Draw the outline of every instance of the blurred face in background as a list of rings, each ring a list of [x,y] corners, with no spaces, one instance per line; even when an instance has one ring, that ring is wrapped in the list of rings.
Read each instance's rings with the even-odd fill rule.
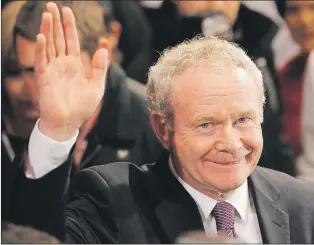
[[[303,51],[308,52],[314,49],[314,1],[297,1],[287,0],[286,6],[285,19],[288,25],[295,40],[301,47]]]
[[[225,16],[228,20],[230,25],[232,26],[237,18],[240,5],[240,1],[174,1],[181,15],[188,16],[195,16],[204,13],[220,12],[225,15]]]
[[[12,64],[13,69],[8,72],[4,81],[5,86],[11,107],[16,118],[20,120],[27,121],[31,121],[35,122],[40,116],[39,109],[37,106],[38,96],[36,89],[36,78],[34,68],[35,42],[27,39],[17,34],[16,39],[16,59],[15,64]],[[91,72],[91,58],[87,52],[82,52],[82,62],[85,68],[87,75]]]
[[[37,119],[39,116],[39,112],[32,103],[32,101],[28,92],[25,85],[25,79],[22,75],[16,74],[17,75],[12,74],[8,74],[4,80],[4,83],[7,95],[8,95],[9,101],[14,116],[20,120],[29,120],[33,121]]]
[[[21,8],[27,1],[11,1],[2,11],[2,16],[4,21],[2,27],[4,31],[2,37],[2,48],[1,52],[6,62],[5,78],[3,82],[5,93],[8,97],[8,105],[5,106],[6,112],[5,112],[14,123],[15,128],[14,130],[22,128],[22,134],[27,136],[27,131],[31,131],[34,124],[40,115],[38,104],[38,96],[36,88],[36,78],[34,70],[35,40],[25,38],[21,35],[17,34],[15,38],[15,43],[13,43],[13,32],[14,26],[19,25],[25,33],[33,33],[34,30],[28,30],[29,26],[24,27],[23,25],[16,23],[18,14]],[[79,2],[71,3],[71,5],[81,18],[77,18],[76,23],[83,31],[79,32],[81,48],[82,48],[81,55],[83,65],[88,77],[91,71],[91,53],[93,54],[97,48],[104,48],[108,50],[110,59],[112,55],[112,50],[117,48],[121,30],[121,26],[119,22],[113,20],[110,24],[110,33],[105,35],[103,17],[103,11],[100,7],[98,1]],[[31,27],[35,29],[37,25],[35,21]],[[39,13],[36,12],[29,15],[36,15]],[[95,13],[91,18],[90,12]],[[103,34],[107,38],[102,38]],[[82,33],[86,36],[80,35]]]
[[[39,111],[37,106],[38,96],[36,89],[36,80],[34,68],[35,42],[27,39],[17,34],[16,40],[17,68],[14,75],[7,79],[5,83],[8,95],[12,106],[23,118],[31,120],[35,120],[39,118]],[[82,50],[81,53],[82,63],[85,69],[86,75],[89,76],[91,72],[91,58],[87,51]],[[112,45],[109,39],[102,38],[99,42],[99,47],[106,48],[111,55]],[[108,61],[108,66],[110,63]]]
[[[39,111],[36,107],[34,103],[37,99],[32,96],[37,95],[31,91],[28,85],[35,83],[34,62],[34,58],[35,42],[31,42],[18,35],[17,34],[16,43],[16,53],[17,59],[16,63],[11,66],[15,68],[8,72],[5,81],[5,86],[13,111],[14,115],[20,120],[35,121],[39,118]]]

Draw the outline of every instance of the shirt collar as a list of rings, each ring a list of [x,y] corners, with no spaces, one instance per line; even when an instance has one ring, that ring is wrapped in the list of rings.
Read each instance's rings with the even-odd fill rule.
[[[203,218],[207,219],[211,213],[217,202],[217,200],[209,197],[192,187],[181,179],[176,172],[172,163],[171,157],[169,157],[169,164],[171,171],[174,176],[181,184],[191,196],[194,200],[198,206],[200,211]],[[225,201],[232,205],[236,210],[241,220],[245,221],[248,207],[249,198],[249,194],[247,180],[230,195]]]

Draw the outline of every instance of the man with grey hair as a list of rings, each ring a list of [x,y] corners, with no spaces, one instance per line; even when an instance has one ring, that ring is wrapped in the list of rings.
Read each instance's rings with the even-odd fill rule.
[[[63,9],[63,27],[55,7],[51,6],[42,18],[42,32],[37,36],[35,66],[39,92],[41,96],[39,100],[41,117],[34,127],[29,144],[29,159],[25,163],[20,159],[23,172],[15,183],[12,195],[12,206],[15,222],[45,230],[67,243],[172,243],[185,231],[202,230],[209,236],[217,234],[250,243],[314,243],[314,192],[310,183],[275,171],[256,166],[263,148],[261,125],[263,118],[264,93],[261,74],[254,64],[240,48],[229,42],[213,38],[197,38],[167,50],[149,71],[148,96],[152,128],[166,151],[158,162],[140,167],[124,162],[94,167],[80,171],[70,185],[72,191],[68,191],[71,162],[60,162],[59,154],[68,152],[76,138],[80,125],[92,114],[103,94],[103,81],[107,68],[103,61],[108,59],[106,49],[99,49],[93,57],[92,76],[87,78],[77,66],[79,49],[74,16],[69,8]],[[49,49],[57,49],[64,42],[67,52],[47,56]],[[49,99],[58,90],[59,103],[53,105]],[[71,92],[73,88],[80,94],[79,98]],[[87,107],[81,107],[79,101],[83,101]],[[39,143],[42,151],[35,151]]]

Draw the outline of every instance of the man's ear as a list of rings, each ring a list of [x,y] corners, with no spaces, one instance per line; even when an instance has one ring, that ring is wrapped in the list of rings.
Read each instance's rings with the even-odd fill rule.
[[[161,143],[164,148],[168,150],[170,149],[170,135],[168,125],[160,114],[153,112],[151,112],[150,117],[150,119],[151,125],[158,139]]]
[[[108,52],[108,67],[111,63],[112,59],[112,51],[113,49],[111,44],[107,38],[101,38],[98,43],[98,45],[97,49],[103,48],[107,50]]]

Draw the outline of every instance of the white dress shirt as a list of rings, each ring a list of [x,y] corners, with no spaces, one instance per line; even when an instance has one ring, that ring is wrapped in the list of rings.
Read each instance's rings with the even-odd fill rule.
[[[78,132],[70,139],[64,142],[60,142],[53,140],[41,133],[38,127],[38,120],[32,132],[29,142],[29,164],[25,171],[26,178],[37,179],[42,177],[58,167],[66,160],[78,136]],[[236,210],[235,225],[235,229],[240,239],[245,242],[252,243],[262,243],[261,234],[253,201],[250,197],[247,182],[246,180],[241,186],[232,193],[225,201],[233,205]],[[197,205],[202,218],[205,231],[208,235],[217,233],[215,218],[211,214],[212,211],[217,202],[217,201],[201,193],[183,181],[176,173],[170,161],[169,160],[170,167],[173,174],[193,198]]]
[[[242,241],[246,243],[262,243],[262,238],[254,203],[250,195],[248,187],[247,179],[243,184],[230,195],[225,201],[230,204],[236,209],[235,222],[235,230],[237,234]],[[213,235],[217,234],[216,222],[214,217],[211,213],[215,206],[218,201],[205,195],[192,187],[181,179],[176,172],[173,166],[170,157],[169,159],[169,165],[171,170],[173,174],[191,196],[194,200],[199,210],[203,223],[204,228],[207,235]]]
[[[29,162],[26,166],[25,174],[27,178],[34,179],[38,179],[42,177],[58,167],[67,159],[72,148],[78,136],[78,130],[72,138],[68,140],[63,142],[59,142],[52,139],[40,132],[38,125],[40,118],[36,123],[31,134],[28,147]]]

